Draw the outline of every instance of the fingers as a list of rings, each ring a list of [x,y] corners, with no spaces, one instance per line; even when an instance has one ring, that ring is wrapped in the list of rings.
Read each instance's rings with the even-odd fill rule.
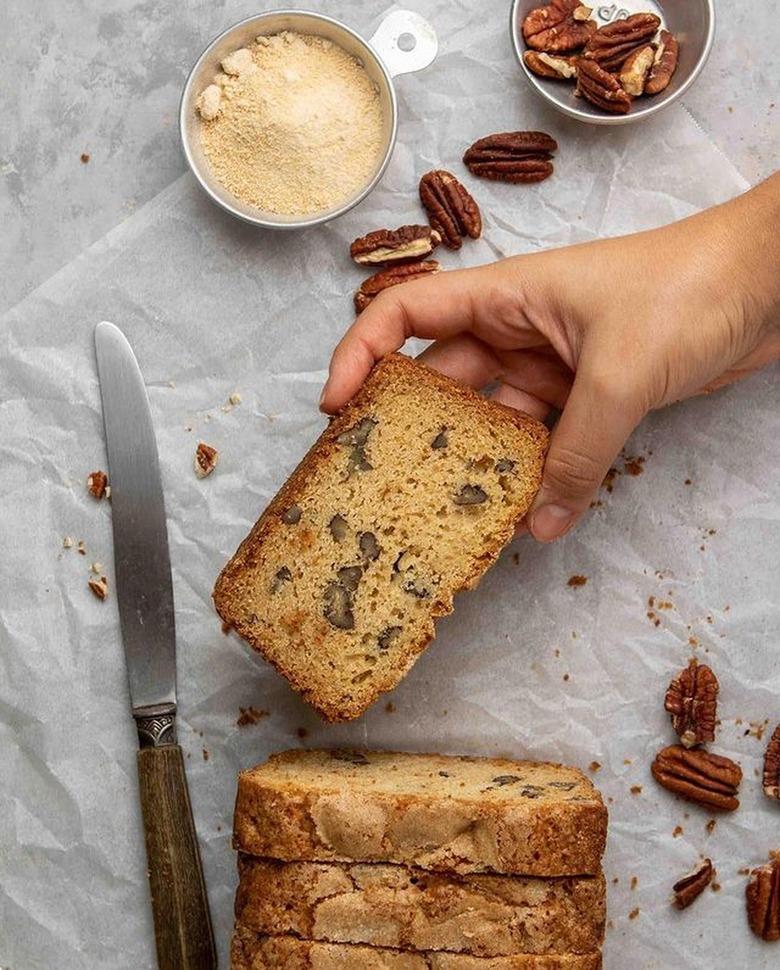
[[[389,288],[364,310],[336,347],[331,361],[329,377],[324,388],[320,406],[329,413],[338,410],[354,395],[375,363],[387,354],[400,349],[409,337],[447,341],[461,333],[473,332],[487,342],[510,349],[541,345],[546,340],[532,327],[522,323],[521,301],[513,289],[514,278],[499,263],[472,269],[442,272],[436,275]]]
[[[493,349],[469,333],[462,333],[444,340],[437,340],[423,351],[419,357],[422,362],[451,378],[478,389],[483,388],[500,377],[502,369],[501,363]]]
[[[567,533],[587,508],[619,451],[645,413],[636,394],[623,377],[601,378],[583,362],[579,369],[566,405],[560,419],[553,432],[544,468],[541,488],[527,517],[529,530],[538,541],[549,542]]]
[[[502,383],[489,397],[493,400],[518,410],[522,411],[540,421],[544,421],[550,412],[550,406],[532,394],[507,384]]]

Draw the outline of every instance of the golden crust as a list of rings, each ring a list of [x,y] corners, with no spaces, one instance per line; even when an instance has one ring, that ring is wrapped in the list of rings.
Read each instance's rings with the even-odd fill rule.
[[[602,946],[605,920],[605,882],[603,876],[543,878],[482,874],[433,873],[419,868],[379,863],[333,863],[289,862],[240,856],[235,912],[237,922],[260,934],[290,934],[313,940],[381,946],[407,950],[443,950],[485,957],[532,953],[590,953]]]
[[[507,957],[487,958],[474,957],[463,954],[407,951],[348,944],[334,944],[302,940],[292,936],[266,936],[255,934],[245,928],[237,926],[231,944],[231,970],[472,970],[602,970],[601,953],[553,955],[533,955],[525,954]]]
[[[319,713],[332,722],[357,718],[382,692],[394,688],[435,635],[434,619],[452,611],[453,595],[460,590],[473,587],[498,556],[502,547],[512,538],[516,522],[525,514],[539,486],[548,433],[543,425],[518,411],[485,399],[474,391],[403,355],[393,354],[379,363],[356,396],[330,424],[276,495],[217,579],[213,595],[216,608],[222,620],[274,665]],[[475,421],[513,429],[523,437],[518,442],[532,470],[525,481],[512,518],[499,523],[491,522],[492,543],[474,559],[456,588],[442,591],[430,604],[427,622],[421,632],[394,653],[392,665],[376,671],[349,694],[323,690],[322,678],[314,679],[310,670],[295,664],[276,634],[259,635],[256,623],[247,618],[245,583],[248,568],[254,564],[269,541],[283,511],[301,501],[315,473],[341,450],[335,439],[368,413],[387,389],[403,387],[407,389],[423,386],[472,409]]]
[[[387,862],[456,873],[487,872],[539,876],[593,875],[599,872],[606,839],[607,812],[599,793],[585,776],[575,769],[559,765],[496,759],[370,751],[344,752],[292,750],[274,755],[268,762],[240,774],[234,817],[234,847],[250,855],[285,860]]]

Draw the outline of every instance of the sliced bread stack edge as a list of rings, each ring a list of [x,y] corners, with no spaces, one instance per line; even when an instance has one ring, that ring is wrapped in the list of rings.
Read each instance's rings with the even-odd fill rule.
[[[233,970],[371,967],[408,970],[589,970],[599,967],[605,920],[605,888],[601,865],[608,815],[598,791],[578,770],[560,765],[481,758],[366,751],[295,750],[272,756],[268,762],[239,775],[233,842],[239,853],[239,886],[236,898],[236,927],[231,958]]]

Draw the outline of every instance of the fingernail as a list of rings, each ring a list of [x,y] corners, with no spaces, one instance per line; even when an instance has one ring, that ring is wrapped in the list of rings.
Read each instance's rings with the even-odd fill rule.
[[[550,542],[564,535],[574,524],[575,513],[569,509],[553,504],[546,504],[535,511],[530,521],[530,529],[535,538],[543,542]]]

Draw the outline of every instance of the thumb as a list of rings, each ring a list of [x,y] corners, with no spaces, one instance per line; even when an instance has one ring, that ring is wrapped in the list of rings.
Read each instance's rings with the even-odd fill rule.
[[[612,380],[593,372],[582,360],[562,415],[553,431],[543,471],[542,484],[527,517],[528,529],[538,541],[549,542],[562,536],[571,529],[586,510],[623,445],[646,412],[636,386],[628,387],[625,375]]]

